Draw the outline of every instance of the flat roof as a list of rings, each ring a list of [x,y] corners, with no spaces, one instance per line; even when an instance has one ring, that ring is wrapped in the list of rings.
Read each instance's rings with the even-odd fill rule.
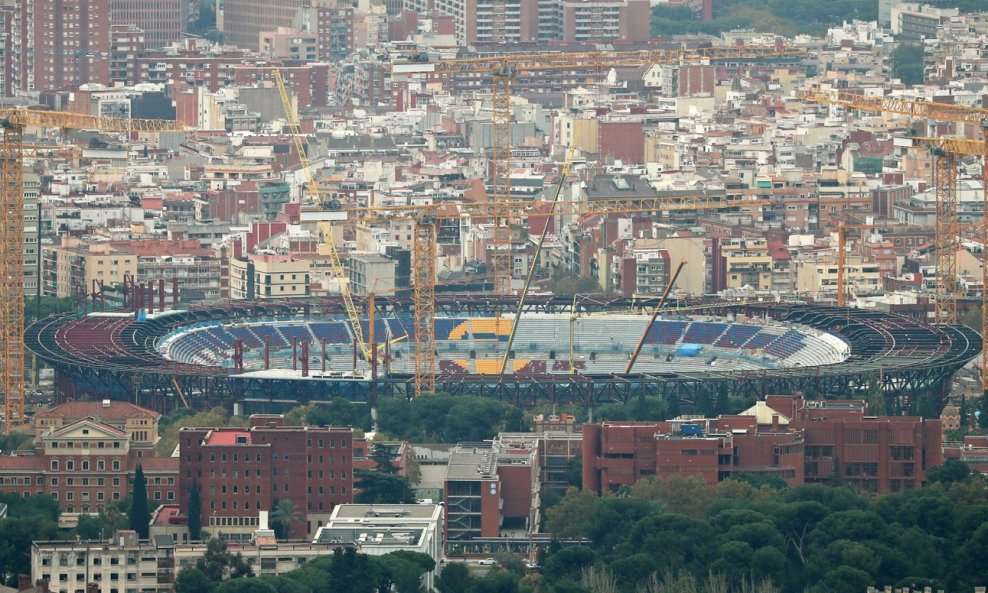
[[[382,504],[376,505],[344,504],[338,506],[333,515],[333,520],[350,519],[364,519],[373,520],[374,518],[403,517],[407,518],[428,519],[434,516],[437,505],[409,504]]]
[[[396,526],[391,527],[355,525],[344,527],[332,525],[320,528],[313,543],[322,544],[342,544],[353,543],[358,544],[362,547],[375,546],[404,546],[417,547],[421,544],[426,528],[419,526],[410,527]]]
[[[251,435],[249,431],[245,430],[235,430],[213,429],[206,437],[205,445],[224,445],[251,444]],[[238,443],[241,437],[245,440]]]
[[[153,524],[159,526],[166,526],[171,524],[171,520],[179,515],[181,511],[179,505],[162,505],[158,510],[153,517]]]
[[[497,452],[491,445],[483,446],[479,444],[475,445],[458,446],[451,451],[446,474],[446,480],[477,480],[485,478],[496,479]]]

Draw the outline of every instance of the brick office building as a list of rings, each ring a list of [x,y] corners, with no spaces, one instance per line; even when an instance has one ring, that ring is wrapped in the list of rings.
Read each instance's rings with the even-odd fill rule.
[[[74,401],[64,403],[37,413],[34,418],[35,442],[39,444],[44,433],[61,428],[87,418],[92,418],[104,424],[123,430],[132,441],[138,443],[153,444],[158,440],[157,425],[161,415],[157,412],[126,402],[107,400],[96,402]]]
[[[152,443],[138,439],[140,431],[121,426],[112,418],[103,421],[96,415],[65,422],[42,432],[35,450],[29,453],[0,457],[0,491],[20,495],[50,495],[57,501],[62,512],[69,514],[96,514],[111,502],[123,499],[131,493],[134,476],[138,465],[142,466],[147,482],[148,497],[152,508],[158,504],[175,501],[177,496],[178,459],[155,456]]]
[[[502,537],[504,530],[527,530],[538,524],[541,504],[538,458],[533,450],[515,447],[503,441],[487,441],[479,443],[462,443],[451,449],[444,482],[444,498],[447,541]]]
[[[249,428],[185,428],[180,431],[179,486],[181,507],[188,510],[189,494],[192,484],[197,484],[200,492],[202,526],[204,530],[227,539],[248,539],[258,527],[260,511],[272,511],[278,500],[290,499],[302,516],[302,521],[290,527],[290,538],[311,537],[329,518],[336,505],[353,502],[353,434],[350,428],[292,427],[283,425],[283,416],[251,416]]]
[[[765,401],[738,415],[709,419],[687,417],[665,422],[611,422],[584,425],[583,456],[583,488],[600,493],[631,485],[642,478],[699,475],[712,484],[739,473],[753,473],[783,478],[788,484],[845,482],[872,493],[894,492],[924,485],[926,469],[943,463],[941,420],[912,417],[869,417],[863,401],[805,401],[799,397],[768,396]]]

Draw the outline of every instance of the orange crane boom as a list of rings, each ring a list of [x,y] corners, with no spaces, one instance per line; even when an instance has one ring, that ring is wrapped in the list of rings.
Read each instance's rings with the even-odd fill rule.
[[[179,131],[184,128],[180,122],[168,120],[149,120],[94,116],[74,113],[10,108],[0,110],[0,126],[3,130],[0,145],[0,210],[3,214],[3,221],[0,225],[0,247],[3,251],[0,261],[0,389],[3,399],[4,427],[7,434],[11,431],[15,419],[22,422],[25,418],[24,296],[24,201],[23,173],[25,152],[35,150],[23,143],[23,131],[25,127],[96,130],[121,133],[142,132]]]
[[[813,90],[797,93],[797,98],[809,101],[841,106],[847,109],[904,115],[915,118],[952,122],[980,127],[981,140],[971,140],[956,138],[916,138],[917,145],[929,147],[935,156],[934,171],[934,184],[936,195],[937,294],[934,302],[936,323],[957,324],[956,297],[956,257],[955,244],[958,230],[957,199],[957,159],[963,155],[979,156],[982,160],[982,179],[988,179],[988,109],[924,101],[918,101],[886,96],[873,97],[844,91],[828,91]],[[988,398],[988,291],[982,289],[982,322],[981,387],[983,396]],[[982,216],[982,288],[988,285],[988,216]],[[988,213],[988,184],[983,185],[983,211]]]
[[[348,209],[348,219],[370,219],[389,214],[398,218],[410,218],[416,221],[413,246],[413,277],[414,281],[413,306],[415,329],[415,395],[434,392],[436,383],[435,374],[435,344],[434,340],[436,235],[435,224],[437,220],[476,217],[489,217],[494,207],[517,216],[549,216],[545,213],[531,210],[536,203],[526,200],[498,202],[460,203],[458,212],[449,213],[447,203]],[[643,198],[638,197],[616,198],[575,203],[567,201],[557,203],[553,214],[561,216],[640,214],[658,215],[664,212],[723,211],[766,207],[772,204],[771,200],[747,195],[739,198],[721,200],[700,196],[687,196]]]
[[[412,55],[408,62],[397,62],[391,65],[392,76],[449,76],[462,73],[487,74],[492,77],[492,133],[491,170],[492,190],[488,196],[492,205],[491,269],[494,292],[506,293],[511,291],[513,261],[510,234],[510,214],[498,205],[510,199],[511,129],[510,88],[515,75],[524,72],[580,71],[597,72],[613,68],[673,63],[692,64],[798,57],[805,53],[801,50],[776,44],[771,46],[747,46],[633,51],[613,50],[577,52],[547,52],[535,54],[510,54],[476,58],[430,61],[427,54]]]

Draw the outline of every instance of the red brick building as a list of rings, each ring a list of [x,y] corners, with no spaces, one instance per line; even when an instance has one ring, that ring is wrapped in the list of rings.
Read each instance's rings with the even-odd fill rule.
[[[110,0],[15,0],[13,26],[13,88],[22,91],[72,90],[85,83],[110,84]]]
[[[238,533],[248,538],[258,526],[260,512],[273,510],[278,500],[290,499],[302,516],[302,521],[290,527],[290,538],[312,536],[328,519],[336,505],[353,502],[353,434],[350,428],[291,427],[283,425],[283,416],[251,416],[250,428],[185,428],[180,431],[180,489],[179,503],[187,510],[191,485],[199,485],[203,530],[228,538]]]
[[[142,466],[147,482],[148,495],[151,506],[175,501],[177,497],[178,460],[173,457],[155,457],[152,443],[139,440],[135,431],[111,418],[103,421],[96,415],[58,424],[44,431],[34,452],[0,458],[0,491],[22,495],[50,495],[57,501],[63,514],[97,513],[110,502],[123,499],[130,494],[137,465]]]
[[[600,493],[631,485],[641,478],[699,475],[712,484],[739,473],[775,476],[792,485],[804,483],[846,483],[873,493],[893,492],[923,486],[926,469],[943,463],[941,420],[912,417],[869,417],[863,401],[806,401],[798,397],[768,396],[765,401],[736,416],[722,416],[716,419],[680,419],[663,422],[611,422],[584,425],[583,456],[583,487]]]
[[[202,87],[214,92],[232,83],[231,66],[249,61],[250,57],[243,49],[227,48],[217,51],[207,48],[200,48],[198,40],[190,39],[184,41],[180,47],[173,50],[154,49],[142,52],[138,57],[134,58],[131,70],[135,79],[127,81],[130,85],[149,82],[163,84],[175,81],[181,81],[190,87]]]
[[[482,443],[461,443],[451,450],[444,481],[444,493],[446,536],[448,541],[502,537],[502,530],[520,530],[531,529],[537,520],[540,498],[538,458],[532,449],[518,448],[504,443],[487,441]]]
[[[598,147],[600,159],[606,162],[621,160],[625,165],[645,163],[644,152],[644,133],[641,121],[600,120],[598,124]]]

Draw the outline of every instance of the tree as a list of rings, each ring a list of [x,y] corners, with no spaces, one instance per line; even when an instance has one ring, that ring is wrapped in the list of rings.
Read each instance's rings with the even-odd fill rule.
[[[218,583],[228,578],[238,578],[252,575],[250,561],[244,558],[241,553],[233,554],[228,551],[226,544],[222,540],[213,538],[207,542],[207,549],[203,555],[197,562],[196,567],[200,570],[212,581]]]
[[[16,450],[29,449],[33,449],[33,436],[29,433],[23,433],[14,432],[4,435],[0,435],[0,453],[7,454]]]
[[[927,469],[927,478],[932,483],[941,483],[948,485],[957,482],[962,482],[966,480],[971,473],[969,466],[963,461],[956,459],[948,459],[941,465]]]
[[[174,587],[175,593],[213,593],[216,587],[216,583],[212,580],[200,569],[192,567],[181,570],[176,577]]]
[[[220,584],[215,588],[215,593],[278,593],[274,586],[268,581],[261,579],[231,579]]]
[[[0,520],[0,576],[5,584],[16,585],[17,574],[31,574],[31,556],[32,542],[38,540],[55,539],[58,532],[57,525],[53,519],[39,514],[20,516],[14,515],[12,511],[8,519]]]
[[[355,497],[355,503],[360,504],[410,504],[416,502],[415,496],[407,479],[401,476],[382,473],[372,470],[359,469],[355,471],[355,475],[359,480],[358,485],[359,491]]]
[[[472,589],[473,579],[466,564],[461,562],[451,562],[445,566],[435,580],[435,584],[436,588],[439,593],[466,593]]]
[[[104,535],[104,525],[100,517],[91,515],[81,515],[78,520],[75,530],[77,537],[82,540],[95,541],[103,539]],[[107,533],[105,535],[109,536],[113,533]]]
[[[367,406],[359,406],[344,398],[338,397],[327,403],[314,402],[307,407],[304,419],[309,425],[342,427],[349,426],[366,430],[370,430],[372,426],[372,420]]]
[[[558,579],[567,578],[575,580],[580,578],[583,569],[593,564],[596,555],[592,549],[584,546],[570,546],[563,549],[548,558],[543,568],[543,574],[550,579]]]
[[[587,277],[581,277],[575,274],[560,271],[554,274],[549,284],[549,289],[554,295],[561,296],[572,296],[576,294],[585,294],[590,293],[597,294],[607,292],[602,290],[598,282],[595,278]]]
[[[547,531],[557,538],[573,538],[586,537],[590,534],[594,518],[594,509],[599,499],[593,492],[580,490],[570,486],[561,502],[547,510]]]
[[[202,510],[200,490],[197,482],[194,482],[190,488],[189,492],[188,515],[188,527],[190,535],[190,539],[194,541],[199,540],[201,536],[201,514]]]
[[[365,593],[374,593],[380,580],[380,569],[378,565],[373,563],[369,556],[358,554],[354,548],[348,546],[334,550],[332,562],[329,573],[335,585],[334,592]]]
[[[276,499],[272,511],[271,518],[276,534],[280,538],[289,538],[292,534],[292,527],[300,524],[303,520],[303,516],[293,500],[289,499]]]
[[[409,447],[405,454],[404,465],[404,473],[410,485],[418,485],[421,481],[421,468],[416,456],[413,448]]]
[[[262,575],[258,580],[264,581],[272,585],[278,593],[311,593],[311,587],[294,579],[289,578],[286,576]]]
[[[375,471],[385,474],[392,475],[398,471],[393,462],[397,459],[396,447],[392,445],[381,443],[373,443],[371,447],[370,458],[375,464]]]
[[[682,513],[693,516],[699,516],[703,515],[716,496],[715,490],[707,486],[703,478],[697,475],[687,477],[655,478],[640,480],[633,485],[631,491],[634,498],[658,501],[663,505],[663,509],[669,512]]]
[[[136,531],[140,539],[147,539],[149,534],[150,511],[148,506],[147,485],[143,470],[142,465],[138,464],[135,473],[133,489],[131,495],[131,506],[128,515],[130,518],[130,529]]]
[[[582,455],[578,454],[567,461],[566,471],[563,475],[566,477],[567,485],[578,489],[582,489],[583,469],[583,463]]]
[[[892,53],[893,65],[893,75],[901,80],[903,84],[909,86],[922,84],[924,80],[924,49],[922,45],[914,44],[899,44]]]
[[[389,593],[393,591],[400,593],[418,593],[422,588],[422,578],[425,573],[433,569],[435,565],[431,558],[424,554],[409,552],[393,552],[386,555],[374,558],[380,571],[380,580],[378,586],[378,593]],[[424,561],[415,557],[424,557]]]

